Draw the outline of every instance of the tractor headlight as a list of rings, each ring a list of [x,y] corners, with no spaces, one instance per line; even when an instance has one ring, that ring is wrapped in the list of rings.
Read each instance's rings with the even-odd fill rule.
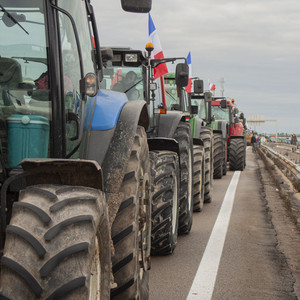
[[[130,63],[137,63],[138,61],[138,54],[136,53],[126,53],[125,56],[125,62]]]

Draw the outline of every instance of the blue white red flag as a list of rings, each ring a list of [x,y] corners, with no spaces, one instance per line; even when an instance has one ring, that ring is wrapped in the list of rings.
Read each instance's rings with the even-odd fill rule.
[[[187,58],[187,62],[189,69],[189,80],[188,84],[185,88],[185,89],[187,93],[191,93],[192,85],[192,73],[191,58],[191,52],[189,52]]]
[[[210,91],[214,91],[216,88],[215,84],[211,83],[209,85],[209,89]]]
[[[155,27],[152,19],[150,13],[149,14],[149,23],[148,21],[149,29],[149,37],[150,41],[153,45],[154,46],[154,50],[152,52],[152,57],[156,59],[163,58],[164,58],[163,51],[161,45],[156,28]],[[167,73],[168,73],[168,69],[166,63],[162,63],[164,64],[161,64],[155,68],[154,69],[154,78],[156,79],[162,76]]]

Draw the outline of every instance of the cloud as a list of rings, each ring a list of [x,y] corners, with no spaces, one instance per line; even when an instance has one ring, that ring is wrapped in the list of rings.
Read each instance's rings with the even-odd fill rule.
[[[153,1],[151,15],[156,26],[165,55],[170,57],[179,56],[186,56],[190,50],[192,54],[192,71],[194,76],[198,76],[204,79],[207,88],[209,80],[217,85],[217,93],[220,93],[220,79],[225,78],[225,95],[237,99],[237,103],[246,114],[259,113],[278,119],[278,124],[287,131],[295,131],[300,133],[300,124],[297,120],[300,109],[300,54],[300,1],[296,0],[281,1],[277,0],[234,0],[228,1],[218,0],[206,1],[192,0],[188,1],[171,0]],[[94,5],[96,10],[99,30],[102,45],[130,46],[142,50],[148,39],[148,16],[143,14],[130,14],[122,11],[119,1],[110,1],[104,6],[95,1]]]

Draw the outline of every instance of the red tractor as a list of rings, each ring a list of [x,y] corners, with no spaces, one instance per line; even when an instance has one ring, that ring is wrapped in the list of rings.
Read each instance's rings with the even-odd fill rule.
[[[212,118],[216,120],[225,120],[228,122],[227,133],[227,161],[229,161],[229,166],[230,170],[244,170],[246,163],[246,143],[245,120],[243,114],[238,115],[239,111],[235,104],[234,104],[232,100],[229,100],[225,97],[213,97],[212,101],[211,112]]]

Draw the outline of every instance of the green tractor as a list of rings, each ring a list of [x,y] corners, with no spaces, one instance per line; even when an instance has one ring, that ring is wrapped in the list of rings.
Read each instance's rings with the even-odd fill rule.
[[[189,125],[191,132],[193,143],[193,211],[198,212],[202,210],[204,203],[208,203],[212,201],[213,162],[213,135],[212,131],[201,118],[199,118],[193,109],[197,109],[196,107],[191,105],[190,96],[184,88],[178,88],[175,83],[175,75],[171,73],[165,77],[165,85],[167,97],[167,107],[173,112],[179,112],[184,115],[185,119],[189,121]]]
[[[100,49],[95,13],[89,0],[56,1],[44,0],[0,0],[0,127],[1,243],[0,299],[149,299],[150,242],[151,236],[151,175],[146,132],[149,122],[146,102],[141,100],[129,101],[124,93],[100,88],[106,84],[103,77],[106,61],[113,55],[109,49]],[[126,11],[147,12],[151,9],[151,0],[122,0],[122,6]]]
[[[211,153],[213,157],[213,170],[212,174],[214,179],[220,178],[227,173],[227,134],[228,126],[226,121],[222,120],[216,120],[212,114],[212,96],[210,92],[203,92],[203,81],[198,79],[193,81],[194,91],[190,96],[191,105],[193,112],[193,118],[198,118],[202,120],[206,126],[206,131],[209,127],[213,134],[213,145]]]

